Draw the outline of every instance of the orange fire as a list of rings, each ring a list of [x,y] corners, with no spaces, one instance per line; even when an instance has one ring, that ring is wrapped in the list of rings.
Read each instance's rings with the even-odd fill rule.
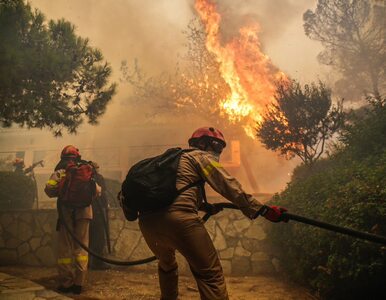
[[[229,86],[231,91],[227,98],[219,101],[219,103],[222,113],[227,115],[228,119],[234,123],[238,122],[242,124],[247,134],[252,137],[256,136],[253,129],[257,122],[262,120],[262,116],[267,105],[275,101],[274,95],[275,91],[275,81],[287,79],[285,74],[279,70],[272,63],[268,56],[262,53],[258,36],[260,26],[256,23],[243,27],[239,31],[239,37],[235,38],[225,45],[221,45],[219,32],[221,19],[220,15],[216,10],[216,5],[208,0],[196,0],[195,7],[204,25],[207,34],[206,41],[206,46],[208,51],[214,54],[220,66],[220,72],[222,77]]]

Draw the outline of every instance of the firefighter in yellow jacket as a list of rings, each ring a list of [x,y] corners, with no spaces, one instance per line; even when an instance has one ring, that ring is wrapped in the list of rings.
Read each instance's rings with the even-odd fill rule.
[[[89,242],[89,225],[92,218],[93,218],[91,205],[80,208],[73,208],[62,206],[64,220],[59,218],[57,226],[58,236],[57,264],[59,279],[58,277],[59,284],[58,291],[64,293],[69,293],[80,294],[85,283],[88,263],[88,253],[77,244],[66,229],[63,222],[67,224],[80,242],[87,246]],[[48,196],[57,198],[59,185],[61,181],[66,175],[66,169],[69,163],[80,161],[81,157],[78,149],[72,145],[68,145],[61,152],[61,159],[55,168],[55,172],[51,176],[49,180],[46,184],[45,190]]]
[[[220,299],[228,299],[222,268],[214,245],[198,214],[198,210],[203,203],[200,187],[194,186],[179,195],[172,205],[165,210],[149,213],[140,214],[139,219],[140,228],[149,247],[159,260],[158,265],[159,280],[162,300],[174,300],[178,298],[178,268],[175,256],[176,249],[186,258],[197,284],[201,299],[211,300]],[[198,150],[184,153],[181,157],[177,171],[176,188],[180,189],[193,182],[203,179],[218,193],[238,206],[244,215],[251,220],[262,214],[271,221],[276,222],[283,221],[282,212],[286,209],[274,206],[270,207],[262,204],[251,195],[244,192],[239,182],[224,169],[219,162],[219,157],[226,143],[222,133],[217,129],[210,127],[204,127],[195,131],[189,141],[189,145]]]

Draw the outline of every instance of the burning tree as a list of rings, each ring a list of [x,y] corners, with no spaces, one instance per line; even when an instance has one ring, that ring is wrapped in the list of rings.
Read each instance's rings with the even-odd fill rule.
[[[258,124],[257,129],[257,136],[265,146],[268,149],[279,151],[288,158],[299,157],[306,165],[310,165],[320,158],[324,151],[327,140],[333,136],[343,125],[343,120],[342,101],[336,106],[332,106],[331,97],[331,91],[321,82],[317,85],[313,83],[309,85],[307,84],[302,88],[300,84],[294,80],[289,83],[284,81],[278,82],[275,98],[277,102],[272,104],[268,107],[268,112]]]
[[[343,77],[336,84],[337,88],[341,93],[349,96],[361,94],[364,90],[371,90],[374,95],[378,97],[386,87],[385,85],[386,67],[385,26],[385,9],[383,5],[378,6],[370,0],[356,0],[352,1],[342,0],[319,0],[315,11],[308,10],[303,14],[305,34],[310,38],[321,42],[326,49],[319,54],[319,60],[324,64],[333,66]]]
[[[75,35],[74,25],[64,20],[46,22],[44,16],[38,11],[32,11],[31,7],[22,0],[0,1],[0,123],[6,128],[14,123],[30,128],[48,128],[53,131],[55,135],[60,135],[65,127],[70,132],[75,132],[86,116],[91,124],[96,123],[99,116],[105,112],[106,106],[115,92],[115,84],[109,85],[107,81],[111,73],[111,68],[103,59],[101,52],[89,46],[87,40]]]
[[[248,136],[254,138],[253,129],[255,122],[260,120],[266,105],[274,101],[275,81],[281,79],[285,80],[286,76],[281,72],[261,50],[261,45],[258,37],[259,27],[257,23],[250,23],[239,29],[239,36],[234,37],[226,43],[222,42],[220,31],[221,15],[217,12],[215,4],[208,0],[196,0],[195,7],[200,19],[190,23],[186,32],[188,43],[188,50],[182,63],[178,65],[174,74],[163,74],[153,77],[145,77],[137,67],[132,72],[123,64],[124,78],[135,87],[134,98],[146,103],[151,103],[155,111],[172,111],[197,113],[207,119],[213,124],[221,124],[221,128],[230,128],[240,136],[243,130]]]
[[[121,68],[123,79],[134,87],[134,93],[133,97],[134,102],[144,104],[151,104],[154,114],[176,112],[181,114],[194,113],[197,115],[203,116],[212,124],[228,127],[229,125],[228,119],[220,113],[220,107],[217,105],[218,99],[224,99],[229,92],[229,88],[219,73],[219,65],[214,56],[206,49],[205,44],[206,35],[199,20],[195,19],[190,22],[187,29],[184,33],[187,39],[187,50],[181,62],[177,65],[174,73],[170,74],[166,73],[162,73],[157,76],[146,76],[139,66],[136,60],[133,69],[130,69],[127,62],[123,62]]]

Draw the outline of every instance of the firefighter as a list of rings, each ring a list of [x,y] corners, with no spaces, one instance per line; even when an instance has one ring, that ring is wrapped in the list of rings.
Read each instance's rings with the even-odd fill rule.
[[[15,167],[14,172],[20,174],[24,174],[24,167],[25,169],[24,159],[20,158],[16,158],[13,162],[13,166]]]
[[[214,245],[202,221],[198,215],[198,211],[203,202],[202,191],[199,187],[195,186],[180,194],[173,203],[165,210],[149,213],[139,214],[139,225],[143,235],[149,247],[158,259],[158,270],[161,293],[161,299],[174,300],[178,298],[178,268],[175,256],[176,249],[186,258],[197,284],[201,299],[213,300],[218,299],[228,299],[227,291],[222,268]],[[224,169],[219,162],[219,157],[226,144],[223,134],[218,130],[212,127],[204,127],[196,130],[189,140],[189,146],[198,150],[185,153],[181,156],[177,172],[176,188],[180,189],[192,182],[203,179],[218,193],[238,206],[244,215],[250,219],[254,219],[261,215],[273,222],[285,221],[282,215],[284,208],[274,206],[270,207],[262,204],[251,195],[244,192],[239,182]]]
[[[64,220],[58,219],[57,225],[58,237],[57,264],[59,285],[57,289],[59,292],[66,293],[80,294],[85,283],[88,263],[88,253],[77,244],[66,229],[63,223],[64,221],[69,226],[79,241],[88,247],[89,239],[89,226],[90,222],[93,217],[91,205],[81,208],[71,208],[62,206]],[[51,176],[46,185],[45,191],[50,197],[54,196],[58,196],[58,186],[62,179],[66,176],[65,172],[67,165],[71,162],[75,162],[80,161],[81,157],[78,149],[72,145],[68,145],[62,150],[59,163],[55,166],[55,171]]]
[[[93,161],[91,163],[94,168],[96,172],[95,179],[97,183],[101,188],[101,195],[94,200],[92,204],[93,218],[90,223],[90,248],[98,254],[103,256],[105,251],[106,246],[109,242],[108,209],[108,202],[106,194],[106,186],[104,178],[99,171],[99,164]],[[108,266],[102,261],[92,256],[90,257],[89,268],[96,270],[108,269]],[[109,252],[112,250],[108,248]]]

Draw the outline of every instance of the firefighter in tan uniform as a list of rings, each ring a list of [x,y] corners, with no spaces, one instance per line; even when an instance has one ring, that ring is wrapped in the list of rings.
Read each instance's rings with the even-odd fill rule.
[[[58,291],[64,293],[69,293],[80,294],[85,283],[88,263],[88,253],[76,243],[63,225],[63,221],[66,222],[79,241],[88,247],[89,241],[89,225],[92,218],[93,218],[91,205],[83,208],[70,208],[62,206],[64,220],[58,219],[57,229],[58,235],[57,265],[59,277],[58,279],[59,283]],[[45,191],[50,196],[57,196],[57,191],[59,183],[65,175],[65,171],[67,164],[71,161],[80,160],[81,157],[79,151],[76,147],[69,145],[64,148],[61,153],[61,159],[55,168],[55,172],[51,176],[46,185]]]
[[[194,186],[179,195],[172,205],[165,210],[157,212],[143,214],[139,215],[139,224],[144,237],[149,247],[159,260],[158,265],[159,280],[162,300],[173,300],[178,299],[178,268],[175,256],[175,250],[179,251],[187,260],[198,287],[201,299],[211,300],[220,299],[228,299],[227,291],[220,261],[212,241],[198,213],[199,208],[203,204],[203,200],[200,187]],[[204,127],[195,131],[189,141],[189,145],[198,150],[184,153],[181,157],[177,172],[176,188],[180,189],[193,182],[203,179],[216,191],[239,207],[243,214],[250,219],[263,215],[272,222],[284,221],[281,214],[286,209],[278,207],[270,207],[262,204],[251,195],[244,192],[239,182],[224,169],[219,162],[219,157],[226,143],[222,134],[218,129]]]

